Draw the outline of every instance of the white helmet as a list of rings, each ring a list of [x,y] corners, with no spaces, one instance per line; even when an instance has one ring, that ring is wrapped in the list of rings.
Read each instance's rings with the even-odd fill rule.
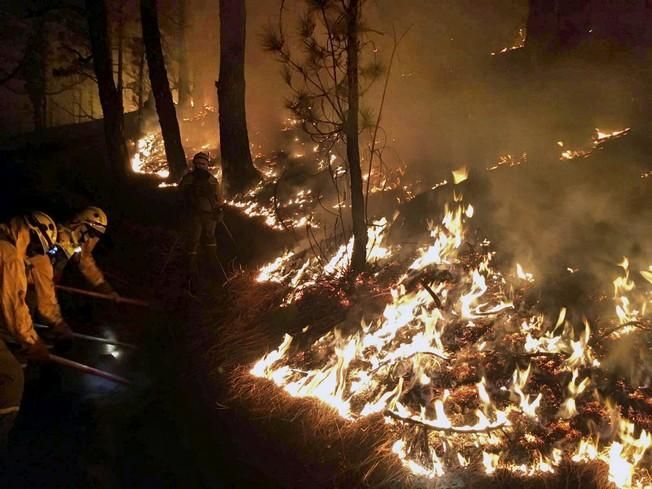
[[[101,209],[97,207],[88,207],[75,216],[71,223],[72,226],[85,225],[101,234],[104,234],[108,225],[108,218],[105,212]]]
[[[33,235],[37,237],[43,249],[43,253],[46,253],[51,250],[57,241],[57,228],[53,219],[45,213],[36,211],[26,215],[24,217],[26,223]]]

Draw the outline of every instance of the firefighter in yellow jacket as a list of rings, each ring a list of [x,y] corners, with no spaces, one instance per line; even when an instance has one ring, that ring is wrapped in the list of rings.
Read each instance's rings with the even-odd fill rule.
[[[60,236],[58,244],[65,257],[63,261],[57,263],[56,272],[60,274],[64,265],[69,261],[74,262],[91,287],[98,292],[110,295],[117,295],[96,263],[92,253],[100,239],[105,234],[108,224],[108,218],[106,213],[98,207],[88,207],[75,216],[69,223],[58,228]]]
[[[0,450],[6,447],[7,437],[19,409],[22,397],[24,382],[21,366],[7,346],[6,341],[17,344],[24,349],[28,358],[37,361],[47,361],[49,354],[47,348],[34,329],[28,306],[25,301],[27,285],[26,266],[26,259],[38,255],[44,255],[52,249],[57,238],[57,230],[54,221],[44,213],[36,212],[28,215],[13,218],[8,223],[0,225],[0,374]]]
[[[55,342],[66,346],[72,339],[72,331],[64,319],[62,315],[55,291],[55,276],[59,277],[67,263],[71,261],[75,263],[88,282],[96,291],[111,295],[116,295],[113,288],[109,285],[94,259],[92,253],[100,238],[104,233],[108,224],[107,214],[102,209],[95,207],[88,207],[81,212],[67,225],[59,227],[57,247],[53,250],[54,266],[49,256],[44,255],[34,256],[29,259],[31,267],[31,277],[35,290],[37,311],[51,327]]]

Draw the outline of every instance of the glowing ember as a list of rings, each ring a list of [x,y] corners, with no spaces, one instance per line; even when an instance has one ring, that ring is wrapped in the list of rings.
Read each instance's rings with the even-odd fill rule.
[[[523,153],[519,156],[515,156],[508,154],[500,155],[496,163],[486,169],[489,171],[494,171],[502,167],[510,167],[519,166],[527,162],[527,153]]]
[[[504,48],[497,52],[492,52],[491,55],[493,56],[515,50],[523,48],[525,44],[527,36],[526,27],[521,27],[518,31],[513,45]]]

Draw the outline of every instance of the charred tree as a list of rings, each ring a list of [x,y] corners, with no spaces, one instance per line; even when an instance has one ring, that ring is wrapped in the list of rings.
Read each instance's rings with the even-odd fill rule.
[[[162,133],[171,179],[179,180],[186,170],[186,161],[181,139],[179,127],[166,70],[161,43],[156,0],[141,0],[141,18],[144,44],[151,86],[154,97]]]
[[[225,188],[226,192],[231,195],[244,191],[257,180],[258,174],[253,165],[250,151],[246,119],[245,100],[245,63],[246,17],[245,4],[244,0],[220,0],[220,65],[217,89],[219,112],[220,145]]]
[[[34,30],[28,41],[23,68],[23,74],[25,81],[25,89],[32,106],[32,114],[34,130],[38,132],[42,130],[46,127],[46,101],[47,67],[46,69],[47,55],[46,21],[41,17],[36,20],[34,24]]]
[[[90,38],[93,57],[93,63],[97,81],[104,120],[104,127],[105,139],[112,169],[119,180],[125,180],[129,170],[129,160],[125,140],[123,106],[121,94],[114,83],[112,53],[107,11],[105,0],[86,0],[86,5]]]
[[[191,100],[191,89],[190,70],[188,58],[187,31],[187,12],[189,9],[188,0],[179,2],[178,35],[177,62],[178,66],[178,105],[181,111],[187,110],[190,106]]]
[[[142,41],[142,39],[134,38],[132,45],[132,61],[135,66],[134,94],[134,102],[137,107],[137,119],[138,131],[141,132],[143,127],[143,116],[145,100],[145,65],[145,53]]]
[[[367,226],[365,220],[365,204],[363,192],[362,176],[359,145],[359,67],[358,56],[360,48],[358,32],[360,12],[360,0],[350,0],[347,12],[347,46],[348,111],[345,124],[346,148],[350,179],[351,195],[352,223],[354,240],[351,267],[354,272],[362,272],[366,267]]]
[[[124,8],[124,0],[120,0],[118,6],[118,23],[117,27],[118,41],[117,79],[117,88],[121,95],[122,96],[124,85],[124,39],[125,31]]]

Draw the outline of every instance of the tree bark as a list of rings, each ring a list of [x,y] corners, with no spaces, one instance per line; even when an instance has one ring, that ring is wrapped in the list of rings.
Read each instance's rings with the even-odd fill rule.
[[[190,10],[187,4],[189,0],[184,0],[179,3],[179,24],[177,57],[179,74],[178,75],[178,103],[180,110],[184,111],[190,107],[191,95],[190,69],[188,59],[187,32],[187,11]]]
[[[141,0],[141,17],[143,36],[150,80],[163,137],[165,150],[171,179],[177,180],[182,177],[186,169],[186,159],[182,144],[176,112],[172,97],[163,55],[160,36],[156,0]]]
[[[124,0],[120,0],[118,8],[118,49],[117,72],[117,89],[122,97],[124,84],[123,78],[124,62],[124,14]]]
[[[113,75],[113,65],[107,11],[105,0],[85,0],[86,5],[94,68],[97,80],[101,105],[103,110],[105,139],[111,167],[118,181],[125,181],[129,171],[129,160],[125,141],[122,97],[115,85]]]
[[[36,132],[42,131],[46,126],[46,90],[47,72],[46,65],[47,51],[46,24],[43,18],[38,18],[35,23],[33,33],[29,39],[23,69],[25,81],[25,88],[32,107],[32,113],[34,128]]]
[[[245,99],[245,63],[246,17],[245,4],[244,0],[220,0],[220,66],[217,90],[219,105],[219,117],[220,145],[225,188],[226,192],[231,195],[244,191],[259,177],[253,165],[250,150],[246,120]]]
[[[351,207],[354,242],[351,264],[352,271],[358,273],[366,270],[366,259],[367,229],[364,212],[364,201],[359,146],[359,90],[358,67],[359,39],[358,32],[360,9],[360,0],[350,0],[348,9],[347,30],[347,67],[348,89],[348,112],[345,127],[347,157],[351,190]]]
[[[137,87],[137,92],[138,114],[137,120],[138,124],[138,130],[140,134],[143,129],[143,114],[145,101],[144,97],[145,73],[145,53],[144,46],[139,53]]]

